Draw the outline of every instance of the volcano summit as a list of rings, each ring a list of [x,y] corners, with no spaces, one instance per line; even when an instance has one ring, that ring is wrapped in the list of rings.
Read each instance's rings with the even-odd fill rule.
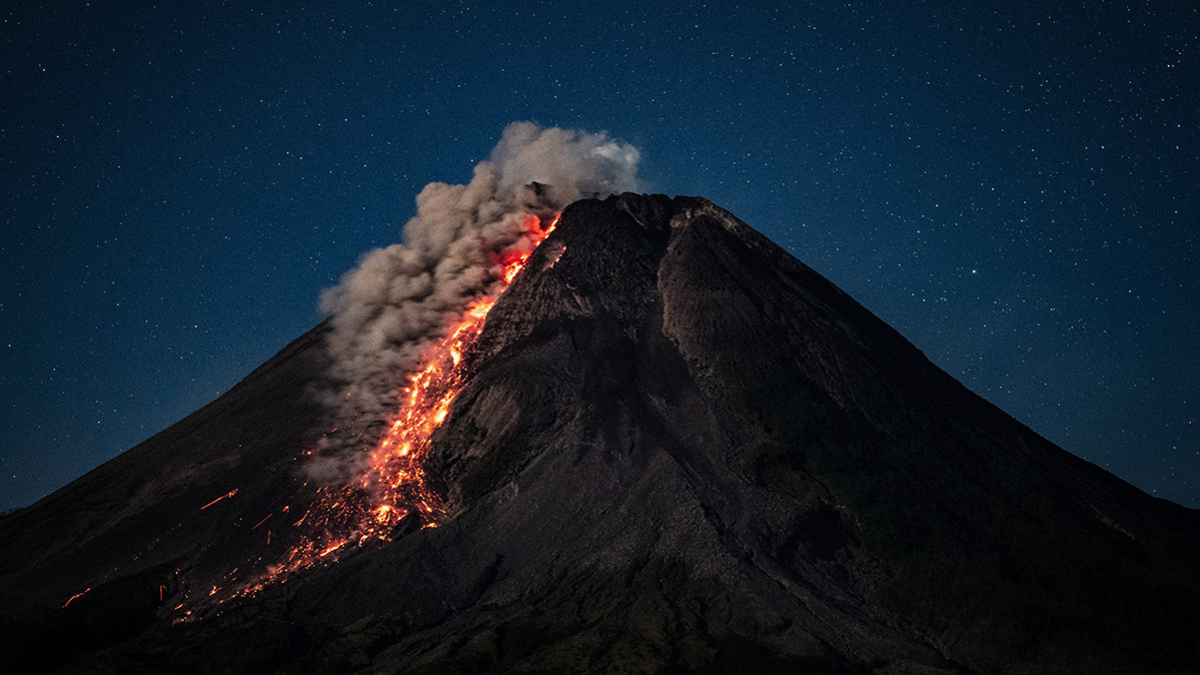
[[[415,509],[379,537],[365,537],[331,551],[316,563],[251,592],[238,570],[278,566],[327,487],[304,479],[302,452],[324,434],[321,403],[306,393],[327,377],[326,323],[299,339],[220,399],[37,504],[0,520],[0,624],[7,672],[304,673],[1200,673],[1200,513],[1148,495],[1054,446],[959,384],[853,299],[724,210],[701,198],[627,195],[573,202],[498,300],[461,358],[464,378],[431,436],[422,466],[437,512]]]

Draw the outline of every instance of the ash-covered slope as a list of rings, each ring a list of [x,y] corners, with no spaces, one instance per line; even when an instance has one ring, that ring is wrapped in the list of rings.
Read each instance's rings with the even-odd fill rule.
[[[327,363],[321,344],[326,328],[324,323],[292,343],[217,400],[35,504],[0,518],[0,639],[0,672],[24,673],[55,669],[75,656],[134,636],[169,619],[169,609],[180,600],[183,586],[208,589],[243,562],[265,553],[250,537],[252,515],[310,499],[311,487],[303,485],[295,466],[299,456],[320,434],[321,411],[310,394],[311,384]]]
[[[492,311],[472,357],[474,372],[436,436],[429,471],[446,499],[448,516],[439,528],[398,530],[388,544],[370,547],[202,620],[178,625],[147,619],[119,635],[99,636],[66,670],[76,672],[642,672],[1124,673],[1200,671],[1200,519],[1195,512],[1154,498],[1051,445],[935,368],[910,344],[835,287],[723,210],[701,199],[628,196],[574,203]],[[48,584],[5,541],[3,590],[34,617],[13,581]],[[264,484],[292,493],[280,446],[262,458],[261,480],[247,489],[267,500]],[[61,610],[57,625],[115,613],[109,593]],[[56,516],[41,504],[0,524],[28,539]],[[70,540],[41,558],[67,570],[81,560]],[[154,481],[117,466],[129,493]],[[228,499],[229,517],[253,518],[245,502]],[[321,369],[315,358],[294,373],[297,383]],[[257,413],[237,406],[219,409],[214,425],[227,415]],[[160,582],[152,569],[126,586]],[[207,551],[237,551],[236,538]]]

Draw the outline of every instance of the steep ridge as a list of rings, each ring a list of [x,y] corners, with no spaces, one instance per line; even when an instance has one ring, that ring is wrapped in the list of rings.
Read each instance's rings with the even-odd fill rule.
[[[99,635],[66,669],[72,673],[138,669],[154,672],[715,672],[1054,673],[1197,672],[1200,664],[1200,521],[1197,512],[1155,499],[1057,448],[958,384],[894,331],[824,279],[727,212],[702,199],[630,195],[574,203],[493,309],[469,359],[474,371],[436,437],[428,471],[445,500],[447,519],[436,529],[403,522],[389,540],[195,621],[172,625],[152,606],[121,635]],[[67,539],[23,555],[4,545],[3,600],[24,608],[64,591],[16,592],[14,585],[53,586],[42,565],[65,571],[81,564],[81,539]],[[287,452],[276,442],[258,465],[259,479],[239,473],[252,493],[299,500],[293,472],[282,467],[310,431],[293,424]],[[44,521],[65,528],[83,517],[58,496],[0,522],[0,532],[33,538]],[[67,489],[109,495],[115,482],[134,493],[172,460],[144,474],[138,457]],[[237,414],[255,420],[281,383],[250,377],[243,386],[259,397],[216,403],[213,424]],[[57,630],[91,617],[118,617],[111,600],[88,595],[58,614]],[[291,387],[320,377],[316,332],[296,346]],[[206,433],[196,424],[151,440],[182,453]],[[231,561],[244,543],[234,536],[204,550]],[[53,631],[40,630],[22,653],[30,665]],[[187,575],[202,579],[207,558],[189,551]],[[92,538],[107,549],[128,541],[102,532]],[[135,518],[111,516],[110,532],[134,526]],[[157,568],[125,585],[159,584]],[[187,494],[183,485],[157,487],[164,496]],[[252,503],[230,498],[230,518]]]

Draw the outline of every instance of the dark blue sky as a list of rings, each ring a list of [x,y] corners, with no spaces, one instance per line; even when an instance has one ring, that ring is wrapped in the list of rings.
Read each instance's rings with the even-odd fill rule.
[[[785,3],[774,12],[731,3],[438,3],[12,3],[0,17],[0,510],[28,504],[207,403],[320,319],[316,299],[369,248],[396,242],[421,187],[431,181],[465,183],[512,120],[607,132],[641,148],[646,191],[705,196],[729,209],[826,276],[908,337],[938,365],[1046,437],[1156,495],[1200,507],[1200,241],[1200,15],[1192,2],[887,2]]]

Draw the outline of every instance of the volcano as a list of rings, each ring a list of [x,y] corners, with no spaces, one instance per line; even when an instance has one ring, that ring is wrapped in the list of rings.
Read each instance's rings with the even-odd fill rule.
[[[438,513],[411,512],[381,536],[341,546],[305,568],[248,592],[244,569],[272,569],[326,487],[303,477],[304,451],[328,431],[314,387],[326,378],[325,324],[298,339],[218,400],[33,506],[0,519],[0,667],[6,672],[327,673],[1200,673],[1200,512],[1156,499],[1050,443],[958,383],[853,299],[726,211],[701,198],[628,195],[574,202],[496,303],[464,358],[467,377],[433,435],[422,467]]]

